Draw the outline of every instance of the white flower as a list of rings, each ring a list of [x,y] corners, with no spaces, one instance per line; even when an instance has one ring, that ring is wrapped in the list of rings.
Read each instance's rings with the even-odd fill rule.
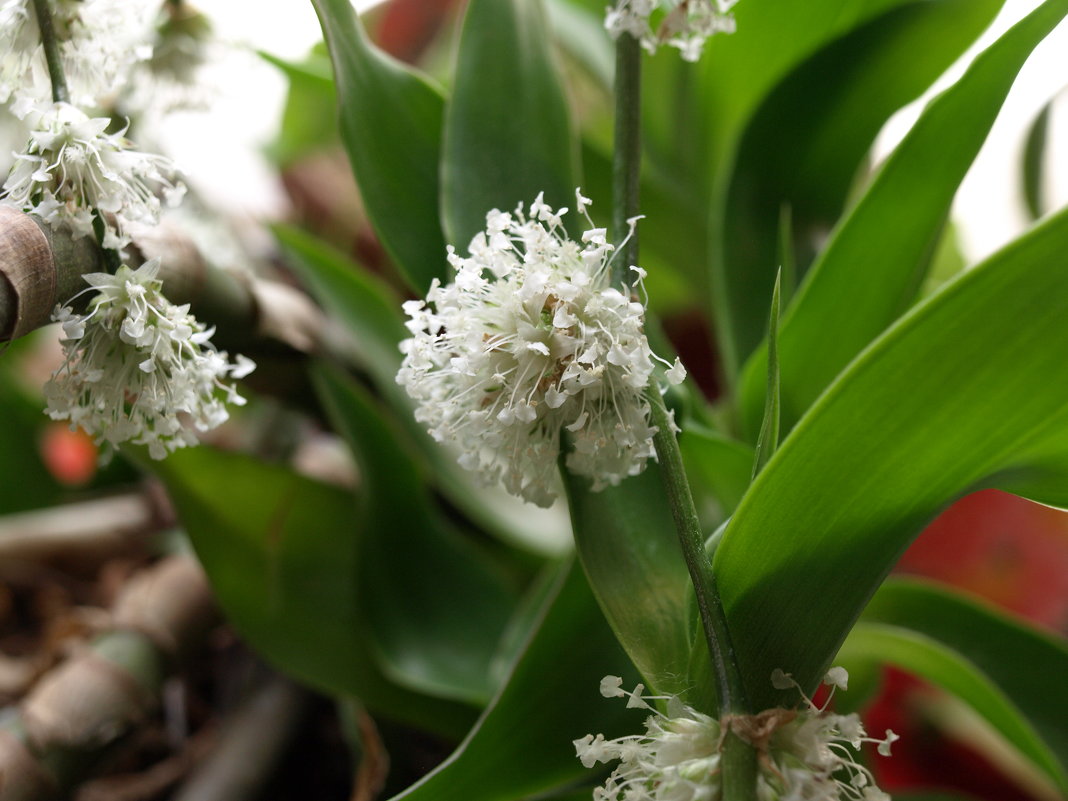
[[[594,801],[642,801],[711,800],[719,798],[719,773],[721,729],[718,721],[668,697],[642,696],[642,684],[631,693],[620,692],[611,694],[629,697],[628,707],[640,706],[651,713],[646,720],[644,733],[607,740],[601,735],[589,735],[573,741],[577,756],[585,767],[593,768],[598,762],[620,761],[603,787],[595,788],[593,795]],[[668,714],[661,713],[647,702],[655,700],[668,701]],[[602,695],[605,688],[617,686],[618,677],[606,677],[602,684]]]
[[[83,276],[96,292],[85,315],[76,315],[70,307],[58,308],[53,319],[63,324],[65,361],[45,386],[46,413],[54,419],[65,419],[112,446],[128,441],[147,446],[152,457],[159,459],[178,448],[197,443],[196,436],[182,422],[187,417],[199,432],[215,428],[229,417],[224,403],[241,405],[245,402],[232,385],[223,384],[223,378],[242,378],[254,369],[254,363],[241,355],[231,364],[225,352],[217,352],[210,342],[212,332],[189,314],[188,305],[175,306],[162,295],[158,259],[150,260],[135,271],[123,265],[114,276],[103,272]]]
[[[71,100],[77,105],[94,107],[109,99],[124,83],[131,67],[151,53],[145,39],[154,4],[141,0],[51,0],[52,18]],[[19,92],[42,98],[50,93],[50,85],[31,0],[0,0],[0,102],[6,102],[11,95]]]
[[[646,733],[607,740],[600,734],[572,741],[583,765],[591,768],[600,762],[619,762],[603,787],[594,790],[593,801],[712,801],[721,798],[721,746],[726,732],[722,723],[687,706],[671,696],[643,696],[641,684],[631,694],[622,691],[620,678],[608,676],[600,683],[604,697],[629,697],[628,706],[640,706],[652,712],[645,722]],[[867,737],[858,715],[837,715],[815,705],[802,693],[805,710],[773,709],[752,717],[732,717],[728,728],[759,750],[756,796],[761,801],[889,801],[889,797],[875,786],[871,772],[857,761],[856,753],[864,742],[878,744],[879,753],[888,757],[890,743],[899,738],[888,730],[883,741]],[[833,668],[824,681],[833,689],[845,684],[848,678],[843,668]],[[778,688],[799,687],[788,675],[776,669],[772,683]],[[648,701],[666,701],[666,713],[654,708]]]
[[[161,205],[157,192],[162,192],[168,205],[178,203],[185,187],[175,179],[176,168],[167,157],[135,151],[121,133],[109,134],[104,131],[110,123],[109,118],[90,118],[74,106],[66,103],[55,103],[36,108],[27,118],[31,127],[30,141],[26,151],[16,155],[16,163],[3,186],[3,201],[42,218],[51,224],[69,227],[76,236],[92,235],[95,211],[101,213],[104,229],[103,247],[120,250],[130,241],[126,228],[131,223],[153,224],[158,221]]]
[[[717,33],[733,33],[736,28],[734,18],[728,13],[733,2],[722,0],[617,0],[616,5],[606,9],[605,27],[614,39],[626,32],[640,41],[643,48],[652,53],[664,42],[680,50],[683,59],[693,62],[699,60],[705,41]],[[655,33],[649,18],[661,5],[667,10]]]
[[[548,208],[539,195],[525,216],[522,205],[513,214],[492,210],[487,216],[487,227],[470,242],[468,259],[449,249],[448,258],[456,276],[447,286],[434,281],[425,301],[410,301],[404,305],[412,337],[400,345],[405,356],[397,380],[417,403],[416,417],[437,440],[459,446],[459,463],[490,483],[502,480],[507,491],[545,507],[553,502],[562,428],[573,445],[566,459],[567,469],[591,479],[596,490],[640,472],[654,454],[648,404],[642,395],[652,379],[655,357],[643,332],[644,306],[631,296],[631,288],[610,286],[610,262],[614,247],[605,241],[603,229],[588,230],[581,245],[567,238],[562,220],[567,211]],[[684,377],[680,364],[668,376],[676,383]]]

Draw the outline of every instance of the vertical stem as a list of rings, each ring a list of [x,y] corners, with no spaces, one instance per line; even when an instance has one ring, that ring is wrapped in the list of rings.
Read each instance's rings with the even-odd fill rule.
[[[653,440],[681,547],[696,592],[698,608],[712,661],[722,715],[748,713],[747,703],[715,577],[705,546],[705,540],[696,511],[677,440],[672,429],[672,421],[657,387],[652,385],[645,394],[651,408],[651,422],[658,428]]]
[[[56,36],[48,0],[33,0],[33,5],[52,87],[53,102],[69,102],[69,94],[59,48],[59,42]]]
[[[627,220],[637,215],[639,206],[641,153],[640,96],[641,88],[641,51],[639,41],[625,32],[618,38],[616,46],[614,143],[613,162],[613,240],[617,243],[623,242],[629,228]],[[613,260],[613,284],[620,284],[626,279],[630,266],[638,263],[638,236],[636,231]]]
[[[725,613],[686,475],[671,419],[658,388],[654,385],[647,389],[646,396],[651,408],[651,422],[658,428],[653,440],[681,547],[695,591],[698,608],[716,680],[720,719],[725,724],[732,716],[751,714],[734,651]],[[728,726],[724,740],[722,757],[724,801],[756,801],[756,753],[752,745],[739,738]]]
[[[655,384],[647,388],[646,396],[651,408],[651,421],[657,430],[654,443],[680,544],[693,586],[716,680],[721,719],[726,725],[730,716],[750,714],[718,589],[670,417],[658,388]],[[627,220],[638,213],[641,157],[640,120],[640,78],[641,54],[639,42],[628,34],[622,34],[616,44],[615,100],[615,136],[613,166],[613,237],[621,243],[629,229]],[[723,785],[725,801],[756,801],[756,753],[752,746],[742,740],[728,728],[723,746]],[[631,237],[614,260],[613,282],[621,283],[629,267],[638,263],[638,241],[636,235]]]

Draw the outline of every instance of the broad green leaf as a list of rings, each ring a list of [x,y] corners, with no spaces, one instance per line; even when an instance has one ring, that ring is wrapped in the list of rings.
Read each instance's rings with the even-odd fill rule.
[[[588,480],[564,470],[577,552],[598,602],[623,647],[650,686],[660,694],[685,695],[691,688],[689,678],[679,666],[687,664],[692,635],[688,612],[691,588],[658,467],[650,465],[642,474],[597,492],[590,491]]]
[[[349,0],[313,0],[332,59],[340,114],[341,134],[369,217],[385,249],[419,295],[425,294],[433,277],[443,278],[446,270],[445,247],[438,215],[439,169],[444,101],[439,91],[422,76],[377,49],[368,40]]]
[[[988,606],[931,583],[912,580],[893,580],[882,586],[843,646],[843,657],[892,663],[940,686],[968,703],[1062,791],[1068,791],[1068,692],[1058,678],[1068,674],[1068,643],[1063,639],[1040,631]]]
[[[541,192],[545,192],[545,202],[554,207],[574,205],[573,163],[576,156],[568,110],[552,60],[546,19],[540,0],[471,0],[467,8],[458,53],[454,88],[446,113],[442,168],[442,216],[450,242],[463,249],[477,232],[485,228],[485,214],[493,208],[510,211],[520,202],[528,204]]]
[[[469,473],[457,469],[454,456],[432,441],[422,426],[415,421],[410,400],[394,380],[401,356],[398,343],[409,334],[402,323],[399,305],[384,286],[361,270],[350,258],[311,236],[289,227],[275,226],[275,233],[291,260],[291,264],[317,299],[331,314],[344,323],[351,335],[345,345],[357,366],[369,374],[377,390],[389,403],[396,417],[417,447],[439,487],[449,500],[477,523],[502,540],[538,554],[558,556],[570,548],[571,536],[566,514],[559,509],[541,510],[520,503],[503,492],[478,486]]]
[[[937,0],[894,7],[827,45],[784,78],[766,97],[750,119],[713,202],[711,265],[717,330],[728,376],[732,378],[763,339],[767,312],[778,264],[776,243],[780,209],[789,204],[799,272],[811,261],[811,247],[840,216],[857,171],[879,130],[894,111],[922,93],[978,35],[1000,4],[1000,0]]]
[[[784,318],[780,340],[784,428],[788,430],[839,371],[915,300],[957,188],[983,143],[1018,72],[1034,47],[1055,27],[1068,10],[1066,0],[1049,0],[980,55],[959,82],[934,99],[835,233],[807,277],[795,302]],[[746,366],[742,384],[743,428],[753,433],[759,424],[766,360],[763,349]]]
[[[555,584],[530,639],[496,698],[467,738],[448,759],[418,783],[394,798],[398,801],[516,801],[563,788],[596,775],[578,762],[572,741],[590,733],[602,733],[609,738],[640,730],[644,716],[626,708],[619,699],[604,699],[597,690],[604,675],[622,675],[628,685],[634,680],[632,669],[601,614],[580,569],[569,562],[561,565]]]
[[[488,701],[493,691],[490,665],[517,599],[489,557],[451,528],[433,507],[414,460],[404,447],[405,434],[382,415],[364,389],[333,369],[316,369],[312,380],[336,430],[344,436],[359,462],[362,491],[358,530],[362,531],[359,582],[368,625],[385,671],[396,681],[420,691],[452,699],[481,703]]]
[[[1068,213],[1062,211],[913,309],[861,354],[808,411],[758,477],[735,512],[714,557],[721,590],[750,695],[759,709],[779,701],[766,679],[776,667],[793,672],[804,687],[813,687],[872,593],[915,534],[946,505],[974,487],[996,485],[1005,470],[1022,471],[1050,433],[1068,424],[1068,372],[1063,369],[1068,352],[1068,284],[1057,267],[1068,245]]]
[[[1047,143],[1052,105],[1051,101],[1045,105],[1032,123],[1028,131],[1023,154],[1021,175],[1023,196],[1027,210],[1033,220],[1041,217],[1044,213],[1045,204],[1044,200],[1046,176]]]
[[[246,456],[200,448],[179,451],[151,466],[164,482],[228,619],[259,653],[281,669],[326,692],[356,696],[381,714],[452,736],[465,731],[474,716],[470,708],[419,695],[398,687],[381,673],[369,648],[366,619],[358,603],[359,539],[352,521],[353,498],[350,493]]]

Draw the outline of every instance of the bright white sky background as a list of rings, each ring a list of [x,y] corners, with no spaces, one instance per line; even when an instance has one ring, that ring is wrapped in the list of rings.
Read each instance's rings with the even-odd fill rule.
[[[1068,24],[1062,24],[1033,54],[1024,68],[984,148],[959,192],[954,211],[969,260],[978,260],[1015,237],[1026,225],[1019,194],[1020,153],[1027,128],[1046,101],[1060,93],[1060,99],[1054,109],[1049,139],[1052,144],[1048,201],[1054,207],[1068,202],[1068,90]],[[284,211],[284,199],[269,166],[258,156],[257,144],[270,140],[276,129],[286,84],[276,70],[249,58],[235,59],[232,76],[223,80],[224,94],[213,114],[213,128],[226,134],[211,136],[211,147],[207,147],[202,118],[176,119],[167,136],[169,148],[197,184],[222,207],[244,209],[251,216],[276,216]],[[321,37],[310,1],[298,0],[271,3],[269,14],[261,0],[229,0],[209,7],[222,36],[296,61]],[[930,94],[893,116],[877,140],[876,155],[881,159],[898,143],[930,95],[955,81],[971,58],[1017,20],[1039,4],[1040,0],[1008,0],[1002,13],[976,46],[938,82]],[[357,7],[373,6],[377,0],[356,0]]]

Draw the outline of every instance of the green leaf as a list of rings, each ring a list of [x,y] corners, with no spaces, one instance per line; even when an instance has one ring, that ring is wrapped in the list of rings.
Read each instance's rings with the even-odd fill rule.
[[[318,48],[302,63],[293,63],[261,51],[259,56],[280,70],[290,82],[277,138],[268,146],[268,153],[274,162],[283,167],[291,164],[307,154],[335,145],[337,141],[336,123],[337,113],[335,90],[328,58]]]
[[[713,201],[711,261],[716,324],[727,375],[732,378],[764,337],[766,314],[777,268],[776,248],[779,213],[784,204],[790,205],[798,269],[803,271],[812,258],[811,246],[839,217],[857,172],[876,135],[892,112],[921,94],[980,33],[1001,4],[1001,0],[940,0],[901,5],[863,24],[823,48],[788,75],[769,93],[748,123],[727,176]]]
[[[840,224],[783,320],[780,344],[784,427],[788,430],[831,380],[850,360],[915,300],[957,188],[983,143],[1018,72],[1032,50],[1068,11],[1068,1],[1049,0],[977,57],[961,80],[932,102],[844,221]],[[743,428],[753,433],[759,423],[766,359],[762,350],[747,364],[742,383]]]
[[[1033,221],[1044,214],[1045,169],[1047,152],[1047,143],[1052,105],[1051,101],[1045,105],[1030,126],[1025,143],[1022,162],[1022,190],[1027,210]]]
[[[385,671],[396,681],[419,691],[452,699],[480,703],[488,701],[493,691],[490,666],[517,599],[488,557],[452,529],[434,509],[411,455],[403,449],[404,434],[379,412],[366,391],[337,371],[321,368],[313,371],[313,382],[334,426],[350,445],[360,465],[362,507],[358,527],[361,533],[360,585],[369,628]]]
[[[404,396],[394,380],[402,359],[398,344],[409,335],[401,319],[400,302],[387,286],[360,268],[349,258],[315,237],[292,226],[275,225],[273,231],[288,258],[288,263],[328,312],[343,323],[351,335],[350,344],[355,359],[372,377],[379,391],[396,399]]]
[[[764,417],[756,443],[752,476],[756,477],[778,447],[780,422],[780,367],[777,348],[780,307],[780,291],[782,271],[780,268],[773,290],[767,337],[768,356],[767,360]]]
[[[615,486],[593,493],[587,479],[562,471],[567,488],[577,551],[597,601],[624,648],[649,685],[659,694],[687,695],[692,684],[680,666],[688,663],[692,634],[688,609],[692,592],[659,469],[651,464],[643,473]]]
[[[446,270],[445,247],[438,215],[439,169],[444,101],[439,91],[416,72],[375,48],[368,40],[349,0],[313,0],[332,59],[339,105],[341,133],[369,217],[385,249],[418,294],[424,295],[434,277],[444,278]]]
[[[915,534],[947,504],[976,486],[998,486],[1009,470],[1024,471],[1029,458],[1050,444],[1049,435],[1068,426],[1068,372],[1063,369],[1068,352],[1068,285],[1056,267],[1068,246],[1068,212],[1062,212],[946,286],[899,321],[857,358],[805,415],[751,487],[733,517],[715,554],[715,565],[743,674],[757,709],[774,705],[778,698],[767,679],[776,667],[792,672],[806,689],[814,686],[869,597]]]
[[[567,105],[552,60],[545,16],[540,0],[470,0],[459,45],[454,89],[446,114],[442,169],[442,215],[450,242],[464,248],[473,236],[485,227],[485,215],[493,208],[510,211],[520,202],[529,203],[542,191],[547,204],[571,207],[574,201],[573,163],[578,149],[573,141]]]
[[[568,562],[561,565],[553,588],[539,616],[539,623],[505,684],[469,736],[447,760],[418,783],[394,798],[399,801],[517,801],[568,786],[595,775],[578,761],[572,741],[590,733],[602,733],[609,738],[640,730],[642,718],[617,699],[604,699],[597,690],[604,675],[622,675],[628,683],[634,680],[626,658],[601,615],[580,569]]]
[[[254,648],[277,667],[326,692],[358,696],[379,713],[450,736],[464,732],[474,716],[472,709],[409,692],[384,678],[369,650],[366,619],[357,601],[356,577],[359,571],[359,541],[352,522],[352,494],[247,456],[199,448],[179,451],[151,466],[164,482],[227,617]]]
[[[1068,646],[1063,639],[1046,634],[986,605],[930,583],[912,580],[893,580],[882,586],[843,646],[843,657],[888,662],[937,684],[969,704],[1063,792],[1068,790],[1068,693],[1058,678],[1068,674]]]

